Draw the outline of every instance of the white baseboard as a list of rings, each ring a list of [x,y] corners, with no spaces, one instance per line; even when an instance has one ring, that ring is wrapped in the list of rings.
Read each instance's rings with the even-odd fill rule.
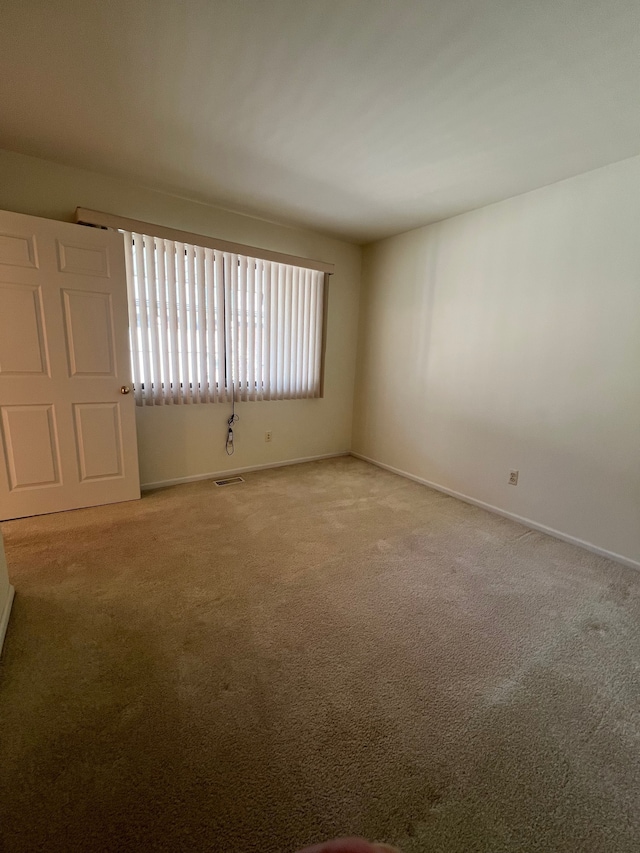
[[[1,654],[8,625],[13,601],[15,593],[14,587],[9,585],[8,596],[2,613],[0,616],[0,654]]]
[[[350,455],[384,469],[473,505],[517,522],[523,525],[569,543],[576,545],[600,556],[605,557],[633,569],[640,570],[640,562],[599,547],[593,544],[534,521],[507,511],[425,479],[353,451]]]
[[[230,469],[214,472],[141,484],[141,490],[143,491],[175,485],[189,483],[204,480],[226,478],[260,470],[283,467],[331,458],[350,456],[349,450],[339,452],[294,459]]]

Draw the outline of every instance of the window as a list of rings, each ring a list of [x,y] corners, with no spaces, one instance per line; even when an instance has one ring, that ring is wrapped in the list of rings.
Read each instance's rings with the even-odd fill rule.
[[[265,400],[319,397],[321,392],[322,327],[324,299],[324,273],[311,269],[125,231],[133,380],[137,405],[155,405],[212,402],[232,400]]]

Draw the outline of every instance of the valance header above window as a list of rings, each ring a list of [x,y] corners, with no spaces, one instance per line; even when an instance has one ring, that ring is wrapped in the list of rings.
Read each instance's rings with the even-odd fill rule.
[[[232,242],[226,240],[179,230],[165,226],[141,221],[99,211],[78,207],[75,214],[76,223],[136,233],[140,233],[173,241],[210,248],[219,251],[234,253],[267,261],[273,261],[331,274],[335,272],[335,265],[330,263],[271,250]]]

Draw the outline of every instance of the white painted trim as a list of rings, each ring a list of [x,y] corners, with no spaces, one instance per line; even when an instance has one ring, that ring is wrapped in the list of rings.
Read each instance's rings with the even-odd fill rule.
[[[141,484],[142,491],[204,480],[226,478],[250,472],[299,464],[326,459],[349,456],[350,451],[339,452],[307,457],[249,466],[196,475],[148,483]]]
[[[8,596],[1,616],[0,617],[0,654],[1,654],[8,625],[13,601],[15,593],[14,587],[10,584],[8,591]]]
[[[335,270],[335,264],[283,253],[183,231],[153,223],[148,223],[99,211],[78,207],[75,216],[77,224],[86,224],[119,230],[123,230],[214,249],[225,252],[235,253],[254,258],[317,270],[333,276]]]
[[[612,560],[633,569],[640,570],[640,562],[601,548],[593,544],[534,521],[528,518],[520,516],[425,479],[358,453],[351,451],[350,455],[401,476],[465,502],[512,520],[553,537],[578,546],[598,555]]]

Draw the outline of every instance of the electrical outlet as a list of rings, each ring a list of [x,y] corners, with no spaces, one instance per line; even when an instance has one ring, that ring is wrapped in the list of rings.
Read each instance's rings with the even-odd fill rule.
[[[272,431],[266,431],[265,434],[265,442],[271,442],[272,440]]]
[[[508,484],[516,486],[518,483],[519,471],[517,470],[512,470],[510,473]]]

